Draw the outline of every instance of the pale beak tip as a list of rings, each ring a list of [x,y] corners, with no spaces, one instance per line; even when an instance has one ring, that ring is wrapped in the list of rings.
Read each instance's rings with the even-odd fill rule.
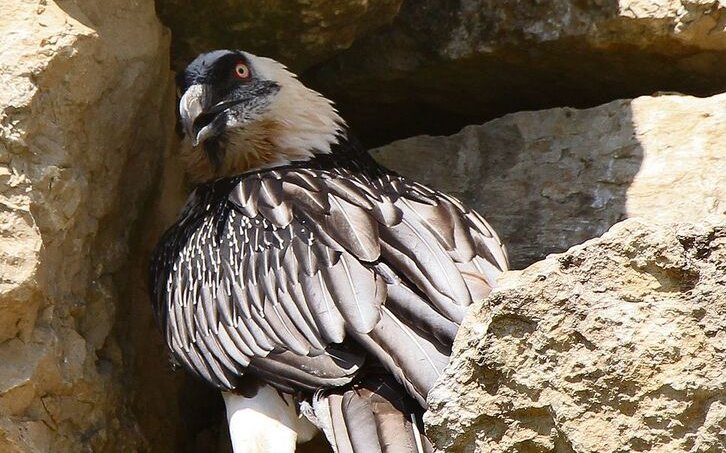
[[[194,122],[199,115],[203,113],[203,103],[206,96],[206,87],[203,85],[191,85],[182,96],[179,102],[179,111],[182,123],[187,136],[192,139],[192,144],[195,148],[199,143],[199,135],[193,134],[193,128]]]

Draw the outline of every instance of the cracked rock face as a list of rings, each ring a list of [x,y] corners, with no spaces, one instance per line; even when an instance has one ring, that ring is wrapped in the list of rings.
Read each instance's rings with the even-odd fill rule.
[[[487,301],[473,308],[456,340],[452,362],[429,397],[428,432],[437,448],[447,452],[505,452],[542,451],[607,453],[640,451],[663,452],[721,452],[726,448],[726,372],[726,218],[720,216],[699,224],[653,224],[635,219],[619,223],[603,236],[537,263],[524,270],[505,273],[500,286]]]
[[[155,16],[152,2],[96,1],[54,2],[27,0],[0,3],[0,210],[0,449],[3,453],[137,451],[147,445],[128,407],[127,372],[122,351],[129,346],[114,334],[129,248],[139,210],[148,193],[173,127],[171,75],[168,69],[168,36]]]
[[[181,69],[198,54],[217,48],[228,48],[245,50],[261,55],[275,58],[298,71],[320,62],[351,46],[356,39],[392,21],[400,7],[402,0],[240,0],[210,2],[202,0],[158,0],[156,4],[160,17],[171,29],[174,36],[172,51],[175,67]]]
[[[477,124],[509,112],[562,106],[589,107],[620,98],[631,98],[659,91],[675,91],[702,96],[726,90],[726,2],[710,0],[564,0],[542,1],[520,0],[419,0],[405,2],[392,24],[357,40],[349,50],[310,70],[305,76],[339,103],[343,113],[369,144],[380,145],[394,139],[425,133],[451,134],[466,124]]]

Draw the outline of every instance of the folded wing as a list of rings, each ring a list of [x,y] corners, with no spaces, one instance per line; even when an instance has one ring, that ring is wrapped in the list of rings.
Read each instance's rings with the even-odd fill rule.
[[[340,386],[350,382],[362,367],[366,356],[372,356],[389,370],[416,400],[425,405],[425,395],[448,361],[452,341],[467,306],[489,294],[497,274],[506,268],[506,255],[496,235],[481,217],[449,196],[384,171],[367,174],[340,169],[330,170],[290,168],[260,172],[231,180],[222,180],[197,189],[180,221],[167,232],[155,256],[152,271],[155,308],[175,357],[191,371],[223,390],[235,388],[238,377],[249,371],[287,390],[309,390]]]

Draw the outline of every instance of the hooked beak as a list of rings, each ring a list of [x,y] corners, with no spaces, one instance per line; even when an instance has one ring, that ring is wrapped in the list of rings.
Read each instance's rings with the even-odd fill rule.
[[[204,113],[204,106],[207,95],[207,90],[206,86],[197,84],[189,87],[180,99],[179,106],[179,111],[183,128],[187,137],[191,138],[193,147],[196,146],[207,138],[208,131],[202,131],[202,128],[195,127],[196,120]]]
[[[201,84],[196,84],[188,88],[181,98],[179,104],[179,111],[183,128],[187,136],[191,138],[193,147],[195,147],[212,137],[219,135],[225,130],[225,116],[221,114],[231,107],[242,102],[243,99],[226,100],[208,107],[209,98],[207,85]]]

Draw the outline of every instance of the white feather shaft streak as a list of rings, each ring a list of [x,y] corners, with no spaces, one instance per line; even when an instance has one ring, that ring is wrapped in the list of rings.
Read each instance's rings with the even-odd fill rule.
[[[250,398],[227,392],[223,392],[230,434],[234,453],[294,453],[297,443],[309,441],[316,434],[317,430],[305,417],[297,414],[296,403],[289,395],[281,394],[275,389],[267,384],[259,387],[256,394]]]
[[[410,415],[411,420],[411,424],[416,444],[417,452],[420,453],[424,453],[424,450],[421,438],[421,434],[418,428],[416,414],[412,413]]]

